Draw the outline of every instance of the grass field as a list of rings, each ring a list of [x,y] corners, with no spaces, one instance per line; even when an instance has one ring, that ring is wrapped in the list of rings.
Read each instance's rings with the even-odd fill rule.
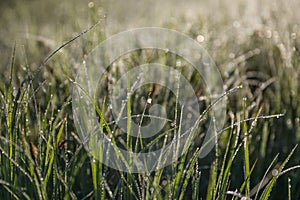
[[[205,1],[201,3],[194,1],[165,1],[161,3],[146,1],[102,1],[97,2],[79,1],[13,1],[1,0],[0,5],[0,188],[0,199],[244,199],[300,199],[300,150],[298,146],[300,138],[300,16],[297,12],[300,8],[300,4],[297,0],[255,1]],[[182,32],[199,43],[213,59],[221,74],[226,91],[230,91],[221,99],[226,99],[227,105],[224,128],[218,131],[219,136],[214,148],[205,158],[199,158],[199,148],[202,144],[210,115],[205,116],[195,131],[195,137],[189,146],[175,162],[159,170],[142,173],[123,172],[107,166],[88,152],[76,127],[72,107],[72,90],[76,85],[75,79],[78,72],[82,67],[81,63],[89,56],[90,51],[113,34],[133,27],[158,26]],[[174,138],[181,127],[180,106],[176,94],[154,84],[149,84],[136,90],[132,98],[127,99],[127,127],[136,122],[141,126],[149,122],[147,115],[150,109],[144,105],[154,103],[167,106],[167,117],[170,121],[157,136],[139,140],[115,126],[108,97],[111,91],[111,86],[124,74],[135,66],[153,62],[174,67],[189,81],[198,98],[201,112],[210,111],[215,105],[208,100],[203,79],[184,58],[162,50],[141,49],[123,56],[110,65],[102,79],[104,83],[99,85],[98,98],[94,111],[99,118],[100,124],[99,129],[118,147],[135,152],[159,149]],[[135,119],[130,116],[143,114]]]

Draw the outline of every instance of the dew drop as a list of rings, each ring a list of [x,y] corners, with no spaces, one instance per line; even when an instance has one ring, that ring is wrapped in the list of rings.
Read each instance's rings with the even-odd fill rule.
[[[176,67],[180,67],[182,64],[181,60],[177,60],[176,63]]]
[[[176,126],[176,122],[172,122],[171,125],[171,127],[175,127]]]
[[[286,122],[286,124],[288,128],[292,128],[293,127],[292,120],[291,119],[287,119]]]
[[[210,61],[206,60],[204,61],[203,62],[204,67],[205,66],[209,66],[210,65]]]
[[[14,87],[13,92],[13,96],[16,97],[18,92]]]
[[[165,180],[163,180],[162,183],[163,186],[166,186],[167,185],[167,181]]]
[[[229,78],[229,74],[230,76],[229,72],[225,71],[224,74],[225,78]]]
[[[94,1],[93,3],[92,1],[88,3],[88,7],[91,8],[95,7],[94,6]]]
[[[278,170],[277,169],[273,169],[272,171],[272,175],[275,176],[279,175],[278,174]]]
[[[154,191],[154,188],[152,186],[150,189],[151,195]]]
[[[196,38],[199,43],[200,43],[204,42],[205,38],[203,35],[198,35],[197,38]]]
[[[148,104],[151,104],[152,103],[152,99],[150,98],[148,98],[147,101]]]

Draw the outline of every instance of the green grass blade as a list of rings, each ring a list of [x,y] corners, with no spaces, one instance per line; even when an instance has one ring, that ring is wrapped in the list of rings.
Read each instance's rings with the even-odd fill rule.
[[[50,155],[50,159],[49,164],[48,166],[46,175],[44,179],[44,186],[43,184],[44,190],[46,190],[49,179],[53,169],[53,167],[52,169],[55,157],[55,154],[61,137],[63,132],[67,117],[66,119],[66,116],[63,120],[63,121],[57,134],[55,141],[53,141],[54,145],[53,143],[53,148]]]
[[[276,175],[274,176],[266,187],[262,194],[260,198],[260,200],[266,200],[268,199],[273,187],[274,187],[275,184],[280,174],[284,168],[287,163],[290,159],[296,149],[298,145],[296,145],[291,151],[290,153],[281,165],[277,171]]]
[[[245,195],[248,196],[250,192],[250,167],[249,150],[249,140],[248,135],[249,133],[247,129],[247,125],[245,121],[243,124],[244,140],[244,173],[246,184],[246,186]],[[246,116],[246,101],[244,101],[244,110],[243,108],[244,114],[244,121],[247,117]]]
[[[16,49],[16,43],[15,43],[11,60],[11,65],[10,74],[9,85],[7,93],[7,120],[8,134],[10,142],[9,147],[9,156],[12,160],[13,158],[13,147],[12,143],[14,142],[14,131],[15,125],[14,127],[15,121],[15,116],[13,110],[14,110],[13,103],[14,105],[13,92],[13,74],[15,61]],[[14,167],[12,162],[10,162],[10,173],[9,171],[10,177],[10,181],[13,182],[14,178]]]
[[[207,191],[207,194],[206,199],[213,199],[214,194],[215,192],[215,188],[217,179],[217,175],[216,171],[217,171],[215,162],[213,162],[213,164],[211,166],[210,174],[209,179]]]

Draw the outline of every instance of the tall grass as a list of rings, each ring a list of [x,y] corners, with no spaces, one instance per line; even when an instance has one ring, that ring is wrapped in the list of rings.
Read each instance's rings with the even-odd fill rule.
[[[190,146],[177,161],[162,169],[142,174],[121,172],[108,167],[87,152],[75,128],[72,114],[70,94],[71,88],[77,84],[73,81],[79,66],[73,57],[84,59],[86,55],[97,43],[106,37],[106,20],[101,14],[106,4],[86,7],[85,13],[73,5],[55,3],[40,5],[51,8],[58,6],[59,15],[54,18],[63,22],[58,24],[50,22],[43,12],[37,11],[38,18],[28,18],[30,8],[23,3],[7,3],[1,22],[8,30],[1,30],[0,50],[4,52],[1,56],[0,95],[0,199],[298,199],[300,195],[299,149],[297,147],[300,138],[299,119],[300,108],[299,89],[299,27],[296,16],[290,16],[287,11],[290,7],[282,6],[283,11],[276,7],[269,8],[269,16],[260,16],[259,26],[255,27],[250,23],[227,16],[226,8],[213,19],[207,22],[208,15],[197,17],[192,22],[187,16],[165,22],[163,26],[182,31],[196,39],[200,33],[205,39],[203,45],[210,52],[221,72],[228,91],[222,98],[228,98],[227,122],[223,130],[216,130],[219,137],[214,150],[204,159],[199,158],[205,123],[199,125],[194,131],[194,137]],[[128,135],[124,137],[111,115],[108,96],[110,85],[134,64],[138,66],[144,63],[155,62],[176,67],[191,83],[198,95],[204,122],[210,118],[205,114],[214,105],[205,99],[204,86],[200,75],[195,72],[190,65],[177,56],[158,50],[141,50],[121,58],[109,67],[107,74],[107,87],[103,85],[98,94],[104,98],[95,103],[95,111],[99,117],[101,132],[112,137],[112,143],[116,146],[135,151],[159,148],[172,141],[180,131],[182,119],[180,106],[177,97],[164,89],[150,84],[132,94],[126,101]],[[144,99],[152,98],[152,102],[169,105],[168,116],[171,120],[159,136],[148,139],[136,139],[130,135],[130,126],[138,119],[130,117],[138,113],[143,113],[139,119],[140,126],[148,121],[147,104],[137,103]],[[26,18],[29,28],[26,40],[12,42],[18,33],[19,21],[22,16]],[[86,29],[85,21],[96,25],[80,34],[81,30]],[[161,155],[158,162],[163,165],[165,155]],[[77,15],[82,17],[75,23],[71,20]],[[14,14],[8,10],[15,10],[21,17]],[[55,41],[56,50],[49,42]],[[104,150],[100,148],[99,155],[104,155]],[[130,82],[126,89],[131,93]],[[32,37],[32,34],[45,37]],[[65,31],[58,29],[62,26]]]

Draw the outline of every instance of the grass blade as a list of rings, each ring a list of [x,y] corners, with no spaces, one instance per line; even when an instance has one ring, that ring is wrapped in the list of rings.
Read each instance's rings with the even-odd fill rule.
[[[291,151],[290,153],[281,165],[277,171],[276,175],[273,177],[263,192],[260,198],[260,200],[266,200],[268,199],[273,187],[274,187],[275,184],[280,174],[291,157],[296,149],[298,145],[295,145],[295,146]]]

